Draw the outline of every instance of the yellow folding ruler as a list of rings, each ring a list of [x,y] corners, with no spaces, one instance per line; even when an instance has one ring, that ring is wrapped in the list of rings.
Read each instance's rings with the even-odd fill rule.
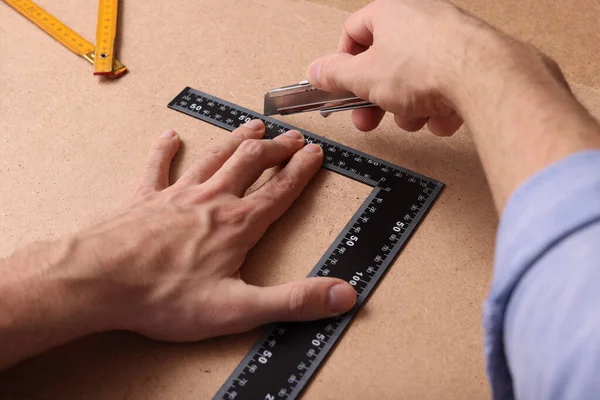
[[[117,22],[118,0],[99,0],[99,7],[96,37],[96,46],[82,37],[32,1],[28,0],[3,0],[8,4],[74,53],[82,57],[94,65],[94,75],[104,75],[114,78],[121,76],[127,71],[127,67],[114,57],[114,44],[116,33]]]

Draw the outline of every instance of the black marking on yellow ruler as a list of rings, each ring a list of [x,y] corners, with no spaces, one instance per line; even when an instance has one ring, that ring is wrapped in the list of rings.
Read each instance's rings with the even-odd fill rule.
[[[248,399],[267,400],[294,399],[299,395],[351,321],[426,213],[444,186],[442,183],[314,134],[188,87],[170,102],[169,107],[230,131],[251,119],[260,119],[266,123],[266,139],[271,139],[290,129],[299,130],[308,141],[322,146],[325,156],[323,167],[372,186],[373,190],[310,273],[309,277],[321,276],[336,277],[347,281],[355,287],[358,296],[356,306],[349,312],[339,317],[313,322],[281,323],[267,327],[263,335],[241,362],[213,399]]]

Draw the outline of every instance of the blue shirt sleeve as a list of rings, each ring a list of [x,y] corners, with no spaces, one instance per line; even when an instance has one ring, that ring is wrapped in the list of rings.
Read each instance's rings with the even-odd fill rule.
[[[495,266],[491,290],[484,306],[485,349],[488,374],[494,399],[583,399],[600,398],[600,151],[584,151],[572,155],[550,166],[524,183],[510,199],[501,218],[496,247]]]

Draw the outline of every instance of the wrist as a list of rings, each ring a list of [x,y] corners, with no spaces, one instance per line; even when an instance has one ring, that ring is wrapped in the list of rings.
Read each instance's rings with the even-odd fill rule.
[[[73,235],[60,238],[51,242],[46,242],[34,245],[32,269],[25,279],[30,281],[37,294],[35,303],[44,325],[65,327],[72,339],[106,330],[105,321],[101,316],[104,300],[93,282],[93,275],[101,269],[100,260],[85,253],[81,242],[78,236]]]
[[[481,115],[480,109],[486,105],[504,102],[523,91],[527,87],[539,86],[552,87],[559,91],[568,91],[568,86],[557,66],[534,47],[512,38],[474,18],[467,16],[468,21],[456,29],[455,41],[462,44],[454,49],[451,56],[454,62],[446,62],[438,86],[442,95],[448,100],[468,124],[471,115]]]
[[[80,263],[77,254],[77,241],[72,238],[62,238],[54,241],[36,243],[15,252],[10,258],[0,261],[0,272],[3,278],[0,282],[0,292],[2,296],[0,303],[0,340],[3,344],[4,351],[0,359],[0,370],[25,358],[84,336],[104,330],[103,321],[96,316],[94,311],[98,300],[93,292],[86,292],[82,285],[81,270],[85,269],[85,265]]]

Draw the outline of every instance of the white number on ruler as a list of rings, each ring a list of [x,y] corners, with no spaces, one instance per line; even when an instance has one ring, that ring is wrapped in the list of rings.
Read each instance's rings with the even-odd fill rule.
[[[240,115],[239,120],[244,122],[248,122],[252,119],[251,118],[244,115]]]
[[[272,355],[272,354],[270,351],[266,350],[264,350],[262,356],[258,358],[258,361],[262,364],[266,364],[268,360]]]
[[[202,106],[200,105],[195,104],[197,103],[192,103],[190,106],[191,109],[195,111],[200,111],[202,108]]]
[[[266,395],[264,400],[275,400],[275,396],[270,394],[268,394]]]
[[[403,227],[404,229],[404,223],[399,221],[395,224],[397,225],[393,227],[393,231],[398,232],[400,232]]]
[[[351,247],[354,246],[356,241],[358,241],[358,237],[354,235],[352,235],[347,242],[346,240],[346,245],[351,246]]]
[[[322,341],[326,338],[325,337],[323,334],[319,333],[316,335],[316,339],[313,339],[311,343],[315,346],[317,347],[320,346],[321,342]]]
[[[349,283],[354,286],[357,285],[358,281],[360,281],[360,279],[363,275],[364,274],[360,272],[356,272],[356,275],[353,276]]]

